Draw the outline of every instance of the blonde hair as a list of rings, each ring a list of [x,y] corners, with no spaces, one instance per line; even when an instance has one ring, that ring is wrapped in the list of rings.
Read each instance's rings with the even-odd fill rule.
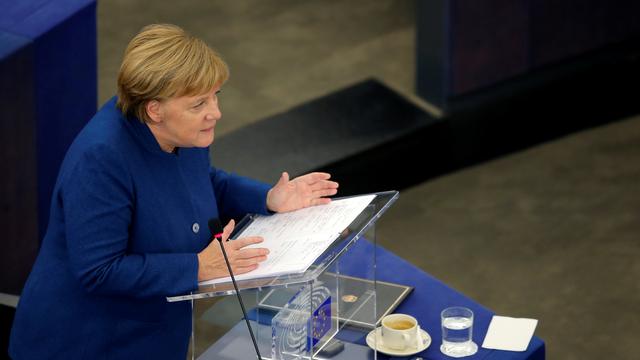
[[[224,61],[209,47],[201,40],[192,36],[178,26],[167,24],[153,24],[145,27],[132,39],[126,48],[117,81],[118,108],[127,116],[133,115],[142,121],[149,121],[145,106],[149,100],[162,100],[177,96],[190,96],[202,94],[212,90],[216,85],[221,85],[228,79],[229,71]]]

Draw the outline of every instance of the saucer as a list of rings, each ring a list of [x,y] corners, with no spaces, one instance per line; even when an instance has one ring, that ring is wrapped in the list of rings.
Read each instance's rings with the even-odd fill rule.
[[[370,348],[375,349],[375,344],[377,347],[377,351],[387,355],[394,356],[410,356],[425,350],[430,346],[431,342],[431,338],[429,334],[424,330],[420,328],[420,333],[422,341],[422,345],[420,348],[412,347],[408,347],[402,350],[391,349],[384,346],[382,340],[381,331],[381,327],[377,327],[377,328],[371,331],[366,337],[366,343]],[[377,344],[375,340],[376,335],[378,338]]]

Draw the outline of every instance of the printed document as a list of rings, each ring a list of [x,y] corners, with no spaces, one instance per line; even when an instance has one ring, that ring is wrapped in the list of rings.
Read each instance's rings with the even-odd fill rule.
[[[266,261],[260,263],[258,268],[248,273],[235,276],[236,280],[242,280],[262,278],[304,272],[340,235],[370,203],[376,195],[365,195],[335,200],[328,204],[310,207],[287,213],[279,213],[268,216],[259,215],[235,238],[241,238],[251,236],[261,236],[265,240],[261,243],[248,246],[268,248],[270,252]],[[200,282],[200,286],[231,281],[229,277]]]

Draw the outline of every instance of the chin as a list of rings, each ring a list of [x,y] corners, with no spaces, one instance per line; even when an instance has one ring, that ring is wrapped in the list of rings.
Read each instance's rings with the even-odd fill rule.
[[[213,143],[214,137],[213,135],[206,139],[199,139],[194,146],[204,148],[209,146]]]

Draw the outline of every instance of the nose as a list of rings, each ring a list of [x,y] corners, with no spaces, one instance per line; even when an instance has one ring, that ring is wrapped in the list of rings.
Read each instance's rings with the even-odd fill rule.
[[[222,115],[218,105],[217,101],[212,101],[210,106],[207,112],[207,117],[211,120],[216,120],[216,121],[220,119]]]

